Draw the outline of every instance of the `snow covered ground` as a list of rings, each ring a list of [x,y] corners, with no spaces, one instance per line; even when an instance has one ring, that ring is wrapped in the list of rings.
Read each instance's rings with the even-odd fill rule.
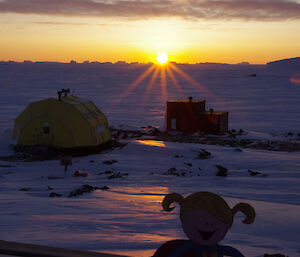
[[[282,253],[291,257],[300,256],[300,153],[249,149],[237,150],[231,147],[180,143],[127,140],[128,146],[99,154],[74,158],[72,165],[66,173],[58,160],[38,162],[0,162],[0,187],[1,215],[0,223],[1,239],[5,240],[124,254],[140,257],[150,256],[165,241],[185,237],[182,231],[177,208],[171,213],[163,212],[161,205],[162,198],[169,192],[177,192],[186,195],[199,191],[211,191],[224,197],[231,206],[239,202],[247,202],[254,206],[258,217],[252,225],[241,224],[242,215],[237,215],[234,224],[222,243],[234,246],[247,256],[257,257],[267,253]],[[166,79],[157,78],[150,91],[151,74],[135,87],[133,83],[150,65],[50,64],[18,64],[0,65],[0,156],[13,155],[10,136],[14,118],[31,102],[49,97],[55,97],[57,89],[70,87],[79,96],[91,99],[107,115],[111,125],[136,128],[150,125],[163,127],[165,100],[192,96],[196,99],[206,99],[208,108],[229,111],[230,128],[242,129],[248,132],[247,137],[299,141],[300,125],[300,79],[299,69],[280,69],[276,67],[248,65],[176,65],[183,73],[173,72],[181,91],[174,85],[171,77],[166,72]],[[71,191],[87,184],[96,187],[109,186],[108,190],[101,189],[75,197],[68,197]],[[221,165],[229,169],[228,177],[218,177],[216,165]],[[202,148],[211,153],[211,158],[202,160],[195,157]],[[73,177],[75,169],[90,173],[88,177]],[[182,176],[166,175],[171,168],[180,174],[186,173]],[[252,177],[248,170],[256,171],[261,173]],[[58,193],[61,197],[48,197],[51,192]],[[102,163],[109,160],[117,160],[112,165]],[[121,177],[108,178],[119,172]],[[161,88],[161,83],[166,86],[166,94]],[[287,136],[287,132],[292,132],[293,136]]]

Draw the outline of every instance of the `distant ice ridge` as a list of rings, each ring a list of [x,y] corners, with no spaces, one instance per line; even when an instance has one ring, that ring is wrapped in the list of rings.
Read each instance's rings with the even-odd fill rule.
[[[296,58],[292,58],[280,60],[267,63],[268,66],[277,68],[290,69],[300,69],[300,57],[294,57]]]

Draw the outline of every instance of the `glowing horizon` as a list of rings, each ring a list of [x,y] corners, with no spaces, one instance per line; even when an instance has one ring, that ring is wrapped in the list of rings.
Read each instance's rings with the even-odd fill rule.
[[[80,62],[88,61],[109,62],[114,63],[120,61],[146,63],[150,62],[155,63],[157,53],[167,53],[170,62],[185,63],[197,63],[212,62],[229,64],[247,62],[254,64],[263,64],[272,61],[300,56],[300,13],[300,1],[292,0],[288,2],[281,0],[275,1],[267,0],[263,2],[246,0],[241,4],[239,0],[223,1],[219,5],[215,1],[201,0],[201,5],[178,0],[171,0],[167,3],[148,0],[146,1],[137,0],[134,5],[129,1],[112,0],[110,4],[100,0],[76,1],[72,0],[48,1],[36,0],[20,1],[0,0],[0,50],[0,61],[46,61],[69,62],[73,60]],[[58,4],[63,8],[55,8]]]

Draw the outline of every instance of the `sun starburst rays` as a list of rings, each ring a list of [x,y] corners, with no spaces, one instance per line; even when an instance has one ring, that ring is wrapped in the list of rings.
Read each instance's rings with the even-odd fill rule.
[[[161,70],[160,76],[161,74],[161,93],[162,101],[165,102],[166,102],[167,98],[167,84],[166,77],[165,66],[163,66],[162,68],[161,66],[160,72]]]
[[[157,65],[153,73],[152,74],[151,79],[148,84],[144,95],[142,99],[142,103],[145,103],[147,100],[149,94],[155,84],[156,81],[158,77],[158,74],[160,70],[158,66]]]
[[[172,69],[188,82],[201,92],[202,94],[203,95],[210,98],[214,100],[214,102],[220,106],[221,106],[222,109],[225,109],[225,102],[216,95],[214,94],[203,85],[198,82],[183,71],[180,69],[175,65],[171,63],[170,64],[170,68]]]
[[[184,98],[184,95],[182,90],[179,84],[174,75],[172,70],[171,70],[169,66],[168,65],[166,69],[169,76],[179,95],[182,98]]]
[[[116,101],[116,104],[120,103],[123,99],[132,93],[138,86],[142,85],[146,88],[144,94],[138,97],[141,106],[145,106],[151,92],[153,91],[157,92],[153,94],[160,94],[161,101],[164,103],[168,100],[168,96],[171,95],[177,98],[186,98],[188,95],[185,96],[181,85],[182,79],[197,89],[203,98],[209,98],[213,99],[218,105],[223,107],[225,105],[224,102],[215,95],[203,85],[191,77],[181,69],[175,64],[171,63],[168,63],[164,65],[156,64],[158,65],[153,64],[149,67],[135,80],[129,86],[120,96]],[[149,79],[149,83],[141,83],[146,80]],[[158,89],[160,91],[154,91]],[[174,93],[174,88],[175,90],[176,93]],[[156,89],[155,87],[160,87]]]
[[[128,87],[120,96],[117,102],[119,102],[134,90],[143,80],[147,78],[150,73],[151,75],[151,73],[155,67],[156,66],[152,65],[143,73]]]

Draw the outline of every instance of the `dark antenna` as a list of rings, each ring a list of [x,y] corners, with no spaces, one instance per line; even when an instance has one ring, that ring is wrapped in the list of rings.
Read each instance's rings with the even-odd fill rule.
[[[62,93],[63,91],[65,98],[69,92],[70,94],[70,89],[69,88],[67,89],[62,89]]]
[[[67,89],[62,88],[61,91],[56,92],[58,93],[58,100],[62,100],[61,99],[63,93],[65,98],[69,92],[70,94],[70,89],[69,88]]]
[[[58,94],[58,100],[61,100],[62,92],[63,91],[59,91],[57,92]]]

